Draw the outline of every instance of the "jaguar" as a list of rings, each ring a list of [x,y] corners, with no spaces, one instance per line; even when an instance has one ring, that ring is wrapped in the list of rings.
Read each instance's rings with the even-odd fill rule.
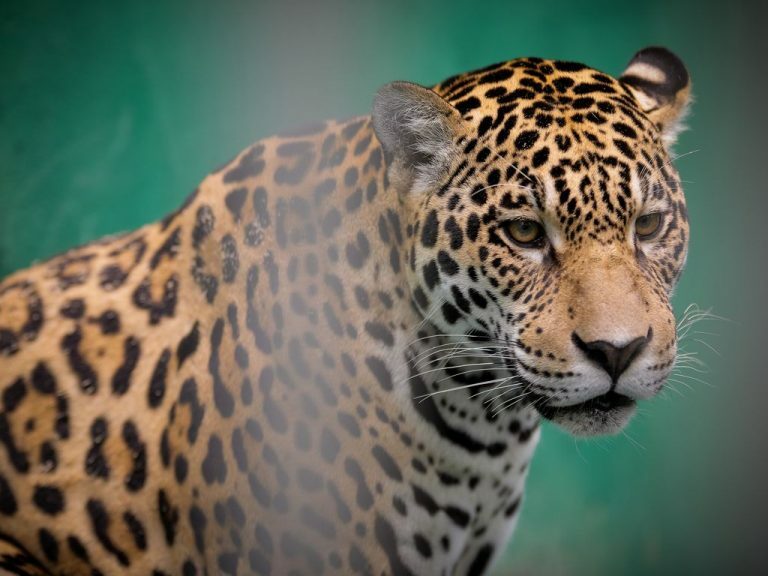
[[[658,394],[676,361],[676,329],[669,298],[685,264],[689,232],[684,196],[671,152],[690,100],[690,78],[681,60],[666,48],[650,47],[636,53],[618,79],[575,62],[523,57],[450,78],[431,88],[405,82],[389,83],[376,94],[371,115],[309,125],[258,141],[206,178],[178,210],[154,224],[78,247],[5,278],[0,291],[0,573],[17,575],[396,574],[486,574],[512,534],[520,513],[525,481],[543,420],[581,436],[617,433],[629,422],[637,403]]]

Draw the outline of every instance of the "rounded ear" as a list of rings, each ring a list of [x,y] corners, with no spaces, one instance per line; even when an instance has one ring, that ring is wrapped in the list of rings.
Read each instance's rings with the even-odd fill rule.
[[[437,183],[456,150],[454,142],[460,120],[457,110],[430,89],[409,82],[393,82],[381,88],[374,99],[372,116],[374,129],[390,165],[390,178],[400,180],[404,186],[426,188]]]
[[[684,119],[691,101],[691,86],[689,74],[681,59],[670,51],[662,47],[648,47],[635,54],[620,79],[632,92],[649,118],[659,127],[665,146],[670,147],[676,140],[678,135],[684,128]]]

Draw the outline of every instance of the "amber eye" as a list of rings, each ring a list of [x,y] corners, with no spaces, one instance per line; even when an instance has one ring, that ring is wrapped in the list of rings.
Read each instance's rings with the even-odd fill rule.
[[[639,239],[644,240],[650,239],[659,231],[662,220],[662,215],[658,212],[643,215],[638,218],[635,223],[635,231]]]
[[[501,226],[506,236],[513,242],[522,247],[538,247],[542,244],[545,237],[544,230],[541,224],[532,219],[517,219],[506,222]]]

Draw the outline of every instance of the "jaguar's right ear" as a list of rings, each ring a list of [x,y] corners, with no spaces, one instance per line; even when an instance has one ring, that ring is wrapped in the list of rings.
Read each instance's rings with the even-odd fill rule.
[[[436,185],[457,149],[455,143],[461,118],[455,108],[430,89],[409,82],[393,82],[382,87],[376,95],[373,106],[373,126],[390,166],[389,177],[399,189],[426,190]]]

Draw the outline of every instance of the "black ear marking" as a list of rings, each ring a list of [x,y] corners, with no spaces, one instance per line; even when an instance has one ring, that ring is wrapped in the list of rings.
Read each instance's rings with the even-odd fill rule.
[[[691,83],[687,69],[679,57],[664,47],[649,47],[640,51],[632,58],[619,80],[632,92],[641,108],[658,127],[664,142],[668,147],[672,145],[683,128],[683,121],[691,100],[690,91]]]
[[[682,60],[676,55],[664,47],[648,47],[635,54],[620,79],[625,83],[650,94],[654,94],[661,103],[674,99],[675,95],[689,85],[690,81],[689,74]]]

